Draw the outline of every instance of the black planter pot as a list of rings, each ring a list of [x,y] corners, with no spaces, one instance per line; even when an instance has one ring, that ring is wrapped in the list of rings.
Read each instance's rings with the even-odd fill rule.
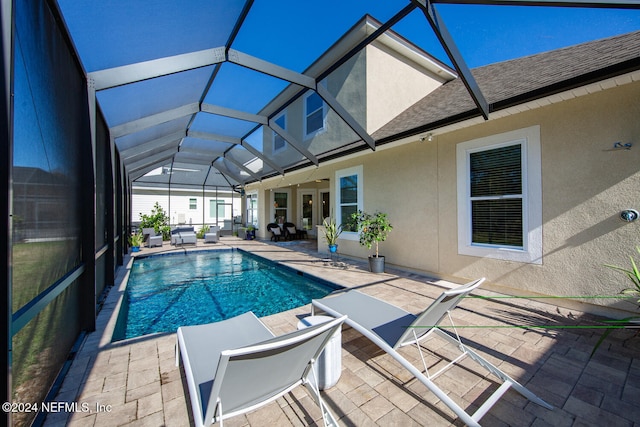
[[[384,271],[384,267],[385,257],[383,256],[374,257],[376,256],[371,256],[367,259],[369,259],[369,263],[370,271],[374,273],[383,273]]]

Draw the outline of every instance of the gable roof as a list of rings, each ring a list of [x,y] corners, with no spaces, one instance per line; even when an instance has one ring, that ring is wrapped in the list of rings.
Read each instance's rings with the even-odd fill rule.
[[[604,39],[476,68],[471,71],[493,112],[598,81],[640,69],[640,30],[622,35]],[[460,78],[446,83],[403,112],[372,135],[378,145],[481,116]]]

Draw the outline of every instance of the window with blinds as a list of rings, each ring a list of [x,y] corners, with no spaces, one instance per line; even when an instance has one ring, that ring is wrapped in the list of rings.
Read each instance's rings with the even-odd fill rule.
[[[458,143],[456,149],[458,241],[458,253],[463,255],[537,264],[542,264],[543,256],[542,237],[543,229],[540,125],[528,127],[482,137]]]
[[[336,171],[335,176],[335,218],[337,223],[342,225],[342,229],[343,233],[340,237],[347,240],[358,240],[359,236],[351,215],[363,209],[363,168],[361,164],[353,167]]]
[[[523,248],[523,213],[522,144],[516,144],[469,153],[469,172],[471,215],[471,244],[503,246],[518,248]]]
[[[358,211],[358,174],[353,174],[355,175],[344,176],[340,178],[340,188],[339,203],[341,215],[340,220],[344,231],[357,231],[350,216]]]

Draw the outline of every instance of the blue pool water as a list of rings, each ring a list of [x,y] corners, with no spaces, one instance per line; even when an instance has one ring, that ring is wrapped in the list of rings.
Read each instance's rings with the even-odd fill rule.
[[[131,270],[122,306],[113,337],[114,341],[160,332],[175,332],[179,326],[201,324],[220,321],[252,310],[259,317],[278,313],[310,303],[311,299],[324,297],[338,287],[322,282],[244,252],[235,250],[217,250],[154,256],[135,259]]]

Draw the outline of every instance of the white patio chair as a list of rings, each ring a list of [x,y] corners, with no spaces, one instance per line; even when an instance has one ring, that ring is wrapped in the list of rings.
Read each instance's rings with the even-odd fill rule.
[[[211,226],[209,230],[209,231],[204,234],[204,242],[207,243],[217,243],[219,240],[219,233],[220,227],[218,226]]]
[[[143,228],[143,235],[147,244],[147,248],[148,247],[162,246],[162,235],[156,235],[155,229],[153,228]]]
[[[322,399],[312,369],[315,362],[333,335],[345,320],[344,316],[312,327],[276,337],[251,311],[230,319],[211,324],[181,327],[177,331],[176,365],[182,357],[195,425],[199,427],[219,422],[221,427],[225,419],[254,410],[284,395],[299,385],[304,385],[320,407],[325,426],[337,426],[336,420]]]
[[[455,413],[464,422],[470,426],[480,426],[479,421],[511,386],[530,400],[548,409],[554,409],[550,405],[496,367],[461,341],[449,313],[459,302],[462,298],[478,287],[485,280],[483,278],[444,292],[424,311],[417,316],[379,299],[354,290],[348,291],[338,295],[312,301],[312,315],[317,308],[335,317],[347,315],[346,323],[362,334],[391,356],[421,382]],[[433,382],[436,377],[465,357],[466,355],[504,382],[471,416]],[[434,333],[459,349],[462,353],[437,372],[429,373],[419,342]],[[424,373],[418,369],[396,350],[407,345],[416,345],[423,363]],[[438,327],[444,316],[448,316],[454,331],[454,335]]]

